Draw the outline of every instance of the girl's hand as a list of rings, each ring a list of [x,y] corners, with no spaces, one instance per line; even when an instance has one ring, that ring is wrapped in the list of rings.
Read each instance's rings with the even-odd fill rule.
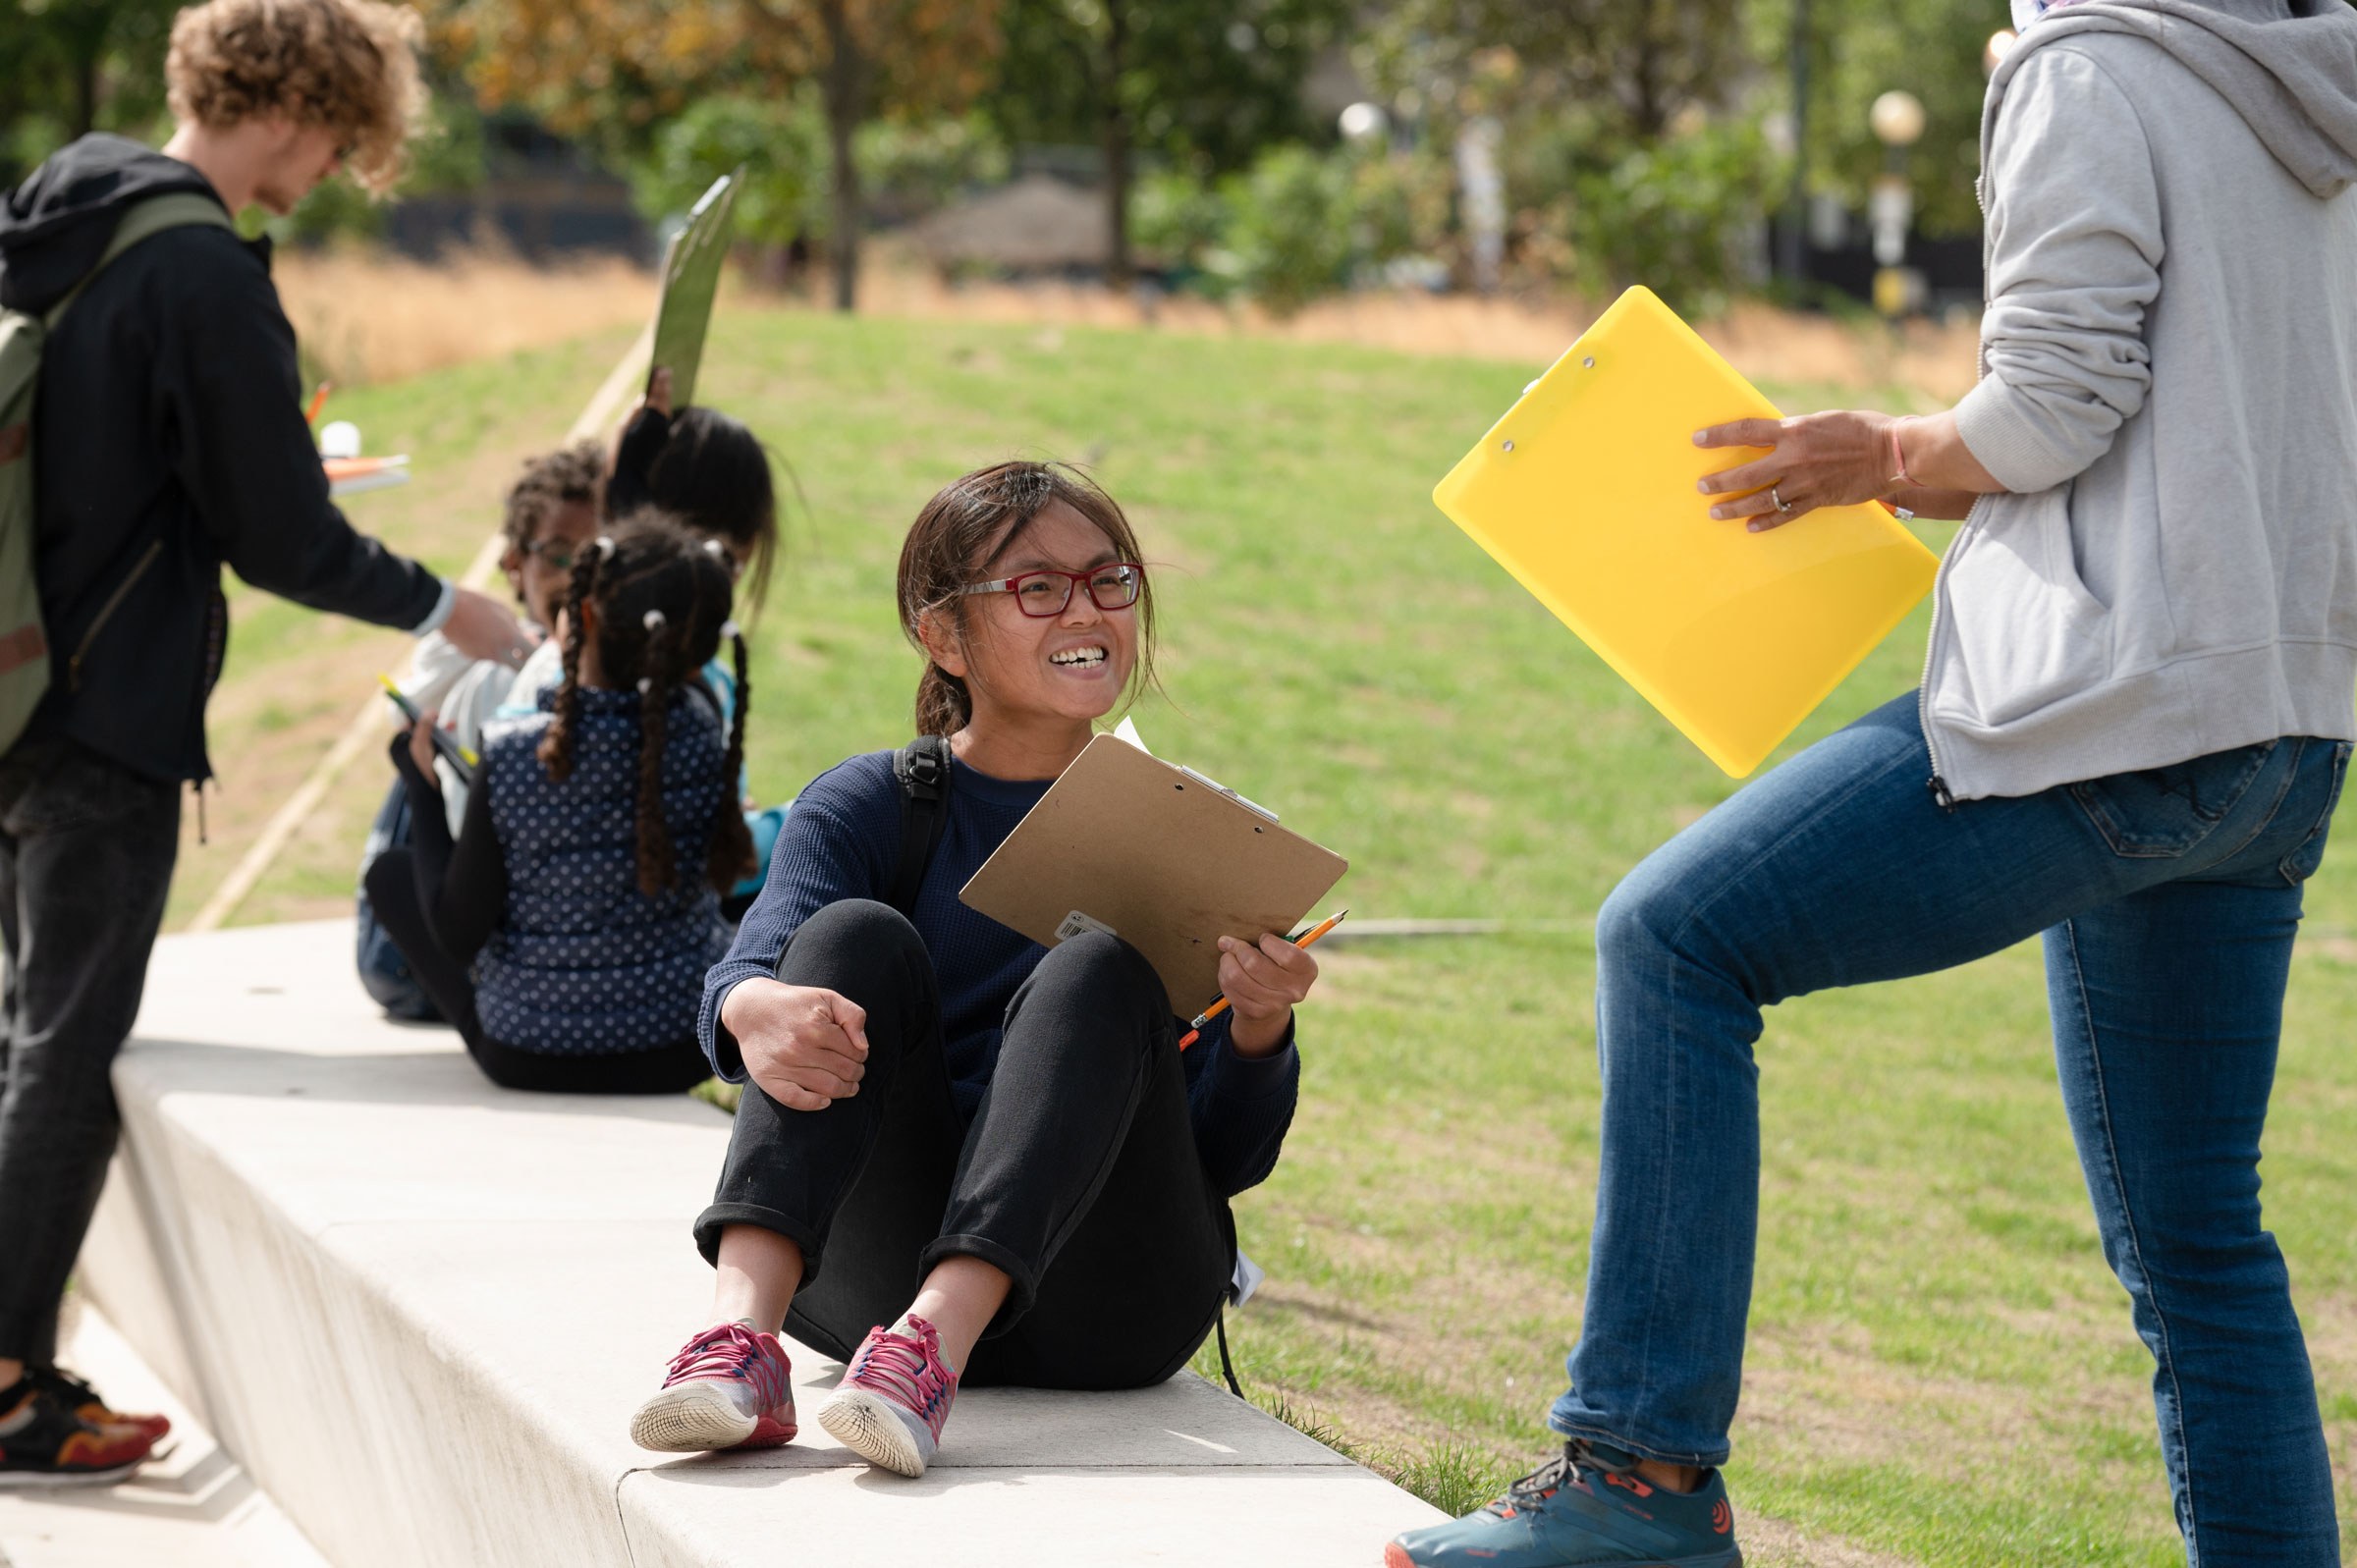
[[[773,1099],[790,1109],[814,1111],[857,1093],[868,1052],[864,1010],[840,994],[820,988],[794,986],[759,976],[731,988],[723,1004],[720,1022],[737,1041],[749,1078]]]
[[[1263,933],[1256,945],[1224,936],[1218,941],[1222,955],[1219,970],[1221,988],[1234,1013],[1230,1040],[1240,1055],[1257,1056],[1272,1054],[1284,1038],[1294,1005],[1306,999],[1320,972],[1313,954],[1273,933]]]
[[[1821,507],[1852,505],[1875,500],[1890,490],[1892,470],[1890,432],[1893,417],[1873,411],[1837,410],[1791,418],[1740,420],[1696,432],[1694,442],[1700,447],[1772,447],[1769,455],[1704,478],[1697,485],[1702,494],[1735,496],[1710,509],[1712,518],[1746,519],[1749,532],[1776,528]]]
[[[438,723],[438,711],[428,709],[408,731],[409,754],[418,773],[429,785],[438,785],[438,777],[434,764],[436,754],[431,738],[433,727]]]

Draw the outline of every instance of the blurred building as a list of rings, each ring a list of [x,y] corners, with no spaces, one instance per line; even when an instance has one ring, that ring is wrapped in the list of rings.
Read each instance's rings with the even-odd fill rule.
[[[483,179],[473,189],[408,196],[391,205],[385,216],[384,242],[405,254],[426,258],[452,247],[479,246],[508,251],[535,264],[587,254],[620,255],[650,266],[656,258],[655,236],[636,210],[629,183],[603,167],[581,146],[527,119],[500,115],[483,122]]]

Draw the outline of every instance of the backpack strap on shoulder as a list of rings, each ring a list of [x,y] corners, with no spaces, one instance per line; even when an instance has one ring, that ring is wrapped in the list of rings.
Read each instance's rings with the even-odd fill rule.
[[[901,844],[886,901],[911,920],[917,895],[946,825],[951,777],[951,751],[947,736],[920,735],[904,746],[895,755],[894,772],[901,795]]]
[[[124,252],[155,235],[173,228],[203,225],[236,231],[233,222],[217,199],[192,191],[177,191],[142,199],[124,211],[103,253],[87,274],[44,314],[45,328],[53,331],[68,308],[95,277]]]

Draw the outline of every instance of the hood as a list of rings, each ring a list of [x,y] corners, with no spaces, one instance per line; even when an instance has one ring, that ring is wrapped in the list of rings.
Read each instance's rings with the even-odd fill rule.
[[[2338,0],[2049,0],[1992,78],[1983,126],[1994,125],[1994,110],[2012,72],[2039,46],[2087,31],[2128,32],[2159,45],[2218,90],[2240,113],[2272,154],[2318,198],[2330,199],[2357,181],[2357,10]]]
[[[100,134],[82,136],[50,158],[0,203],[0,306],[39,313],[57,302],[98,263],[125,207],[146,197],[185,190],[217,196],[208,181],[195,168],[125,137]]]

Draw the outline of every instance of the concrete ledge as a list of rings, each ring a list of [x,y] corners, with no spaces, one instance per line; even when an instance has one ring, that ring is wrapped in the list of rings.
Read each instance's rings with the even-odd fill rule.
[[[794,1560],[852,1564],[1367,1564],[1389,1535],[1439,1517],[1413,1496],[1187,1374],[1147,1391],[1092,1395],[979,1389],[960,1398],[936,1466],[916,1484],[873,1474],[807,1421],[796,1444],[770,1453],[662,1461],[628,1442],[627,1419],[708,1304],[709,1275],[686,1237],[721,1163],[726,1120],[686,1098],[608,1101],[504,1093],[480,1078],[448,1033],[386,1022],[352,979],[350,925],[338,922],[171,938],[159,944],[137,1031],[114,1074],[126,1125],[125,1149],[82,1263],[82,1283],[129,1339],[330,1559],[343,1568],[553,1564],[714,1565]],[[842,1369],[796,1346],[797,1399],[812,1410]]]

